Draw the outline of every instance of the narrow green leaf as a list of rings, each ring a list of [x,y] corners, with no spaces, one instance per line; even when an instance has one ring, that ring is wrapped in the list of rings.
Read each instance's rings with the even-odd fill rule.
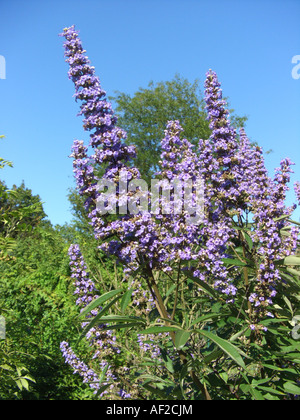
[[[22,385],[28,392],[29,388],[29,384],[27,380],[23,378],[20,379],[20,380],[22,384]]]
[[[170,287],[165,296],[166,298],[176,289],[177,285],[176,283]]]
[[[128,305],[131,300],[134,289],[129,289],[123,296],[121,302],[121,309],[122,313],[125,313],[125,311]]]
[[[99,381],[101,384],[104,380],[106,376],[107,371],[109,367],[109,364],[107,364],[103,370],[99,379]]]
[[[194,332],[196,332],[212,341],[222,350],[233,360],[240,366],[244,369],[246,369],[245,363],[244,362],[241,356],[241,353],[239,349],[228,341],[223,339],[212,333],[207,331],[201,330],[194,330]]]
[[[6,364],[2,365],[1,364],[0,369],[2,369],[12,371],[14,370],[12,367]]]
[[[94,309],[98,307],[105,302],[116,295],[121,293],[122,291],[122,289],[118,289],[106,293],[101,296],[93,301],[88,305],[84,308],[84,310],[80,313],[79,317],[84,317]]]
[[[166,326],[154,326],[140,332],[138,333],[141,334],[145,335],[150,334],[157,334],[167,332],[180,331],[180,329],[176,327]]]
[[[150,385],[145,383],[145,384],[142,385],[144,388],[153,394],[158,396],[163,399],[166,399],[166,393],[162,391],[157,388],[155,388]]]
[[[195,282],[200,288],[208,293],[212,297],[220,299],[220,294],[216,292],[213,288],[203,281],[195,277],[190,273],[189,274],[186,270],[185,274],[188,275],[186,276]]]
[[[21,379],[20,381],[18,378],[15,382],[19,389],[22,391],[23,387]]]
[[[299,388],[296,384],[289,382],[287,382],[284,384],[284,388],[287,393],[295,395],[300,395],[300,386]]]
[[[274,222],[280,221],[284,219],[289,218],[289,215],[284,215],[278,218],[276,218],[275,217]]]
[[[138,322],[132,322],[130,323],[126,323],[114,324],[102,327],[101,330],[102,331],[115,330],[128,328],[139,327],[142,325]]]
[[[242,232],[243,236],[247,243],[250,251],[253,249],[253,241],[249,234],[243,231]]]
[[[178,349],[182,349],[190,337],[192,332],[191,331],[179,330],[181,331],[177,331],[175,335],[175,347]]]
[[[254,398],[255,400],[259,401],[263,401],[266,399],[263,396],[257,389],[253,388],[250,386],[249,390],[251,394]]]
[[[222,260],[225,265],[235,266],[239,266],[243,267],[247,266],[247,264],[238,259],[235,259],[226,258],[222,259]]]
[[[258,388],[266,392],[268,392],[272,394],[284,396],[282,395],[286,395],[285,394],[277,390],[270,387],[258,386]]]
[[[284,259],[284,265],[291,266],[295,266],[300,265],[300,258],[295,256],[289,256]]]
[[[85,337],[89,330],[94,327],[97,323],[100,323],[101,319],[105,313],[107,313],[110,308],[121,298],[121,296],[117,296],[116,298],[112,300],[109,304],[98,313],[84,329],[79,339],[79,341],[84,337]]]
[[[210,321],[216,318],[226,317],[228,316],[227,314],[221,315],[223,314],[212,313],[210,314],[204,315],[198,318],[194,321],[192,322],[190,326],[193,326],[199,323],[206,321]]]
[[[109,384],[104,385],[98,390],[97,391],[96,396],[100,396],[105,390],[111,386],[110,382]]]
[[[268,364],[261,364],[265,367],[269,369],[281,372],[289,372],[293,374],[297,374],[297,371],[295,369],[281,368],[277,366]]]
[[[289,219],[288,221],[293,224],[298,225],[296,226],[300,226],[300,223]]]
[[[223,353],[221,350],[217,350],[215,351],[214,351],[208,355],[204,357],[204,362],[205,364],[209,364],[213,361],[221,357]]]
[[[128,316],[110,315],[106,315],[108,316],[103,316],[101,319],[101,323],[123,322],[133,322],[131,321],[137,322],[141,324],[145,324],[146,321],[139,317],[133,316]]]
[[[294,276],[299,276],[300,278],[300,271],[290,268],[288,268],[287,271],[291,274],[296,275]]]
[[[293,269],[287,268],[287,270],[290,274],[287,274],[281,270],[280,272],[281,276],[285,279],[286,283],[290,286],[290,288],[296,292],[299,292],[300,290],[300,286],[297,282],[297,281],[294,276],[293,278],[292,276],[291,278],[291,274],[295,275],[293,274],[295,273],[289,272]],[[292,271],[297,271],[295,270],[294,270]]]
[[[229,341],[232,342],[233,342],[240,337],[244,335],[249,328],[248,326],[246,327],[231,337]]]

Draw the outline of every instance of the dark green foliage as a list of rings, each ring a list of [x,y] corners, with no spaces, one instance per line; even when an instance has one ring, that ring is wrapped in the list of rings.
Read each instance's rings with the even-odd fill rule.
[[[64,362],[60,350],[60,342],[64,340],[67,333],[76,340],[79,334],[75,319],[78,315],[78,311],[72,298],[73,286],[69,276],[69,262],[67,252],[69,244],[68,240],[75,237],[75,229],[65,229],[70,235],[63,234],[63,228],[54,229],[47,220],[39,196],[34,196],[24,183],[19,187],[15,186],[9,191],[4,182],[0,182],[0,315],[5,318],[6,334],[5,339],[0,339],[0,399],[39,399],[43,400],[54,399],[72,399],[93,398],[93,394],[87,390]],[[1,159],[1,167],[9,163]]]
[[[0,342],[0,352],[9,350],[9,356],[5,362],[14,369],[17,360],[17,366],[24,366],[35,382],[30,382],[28,386],[19,388],[13,381],[1,381],[0,390],[0,398],[5,399],[17,398],[34,399],[69,399],[78,398],[82,387],[65,365],[60,352],[60,342],[64,340],[66,332],[75,338],[78,334],[78,329],[74,321],[78,313],[72,298],[73,290],[69,275],[67,251],[67,246],[59,232],[49,226],[40,228],[32,234],[15,239],[15,249],[11,258],[0,263],[1,278],[0,285],[0,295],[1,313],[5,314],[6,322],[6,342]]]
[[[40,198],[38,195],[34,196],[31,190],[25,187],[24,181],[18,188],[15,184],[11,189],[8,189],[4,183],[0,180],[0,233],[2,237],[7,237],[14,238],[21,235],[21,232],[27,232],[33,230],[40,225],[43,220],[47,216],[44,212]]]

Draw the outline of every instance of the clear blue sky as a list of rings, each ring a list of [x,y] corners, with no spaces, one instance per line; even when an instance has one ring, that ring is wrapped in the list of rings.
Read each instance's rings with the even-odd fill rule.
[[[299,117],[300,99],[300,80],[292,79],[292,58],[300,53],[300,0],[40,0],[0,0],[0,54],[6,59],[6,80],[0,80],[0,133],[7,137],[0,144],[0,156],[13,161],[15,168],[2,171],[0,175],[9,187],[25,181],[26,186],[41,196],[45,210],[53,224],[71,221],[70,206],[66,196],[68,188],[74,185],[72,170],[72,160],[68,158],[73,140],[77,138],[87,140],[89,135],[83,131],[80,117],[76,116],[80,107],[73,100],[73,83],[67,79],[67,67],[63,55],[63,39],[57,35],[65,27],[74,24],[80,31],[84,46],[108,95],[112,95],[117,90],[132,94],[140,87],[146,87],[150,80],[156,82],[170,80],[178,73],[192,82],[197,78],[203,84],[206,72],[211,68],[217,72],[225,94],[238,115],[247,115],[249,119],[246,129],[249,136],[266,150],[273,149],[274,153],[265,158],[271,175],[283,157],[290,157],[296,164],[293,182],[300,179],[300,121]],[[294,217],[299,220],[300,214],[298,209]],[[292,192],[289,196],[289,205],[294,197]]]

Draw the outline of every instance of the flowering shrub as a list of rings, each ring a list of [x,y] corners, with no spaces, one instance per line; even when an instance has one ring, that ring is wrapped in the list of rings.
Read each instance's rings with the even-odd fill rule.
[[[296,205],[287,208],[285,201],[293,163],[288,159],[283,159],[273,178],[269,176],[265,167],[262,149],[251,144],[243,128],[238,131],[232,126],[216,73],[208,71],[205,83],[205,102],[211,133],[209,139],[200,139],[196,150],[188,140],[181,138],[182,129],[179,121],[168,121],[161,145],[160,170],[157,174],[159,188],[169,185],[168,212],[162,210],[165,198],[152,189],[144,191],[138,168],[134,167],[135,148],[125,145],[126,133],[117,126],[117,119],[83,48],[74,26],[64,29],[66,61],[69,65],[69,76],[75,84],[75,100],[81,101],[84,129],[91,132],[89,148],[77,139],[72,148],[74,171],[78,191],[85,199],[85,206],[100,249],[117,260],[124,270],[124,281],[119,289],[99,297],[87,273],[79,248],[74,244],[70,249],[71,268],[83,320],[83,334],[96,350],[91,360],[100,359],[95,371],[79,360],[67,343],[62,343],[62,350],[67,362],[95,389],[100,397],[138,398],[149,393],[157,398],[236,399],[294,399],[300,392],[297,382],[300,345],[291,336],[291,321],[297,311],[300,287],[298,267],[300,260],[295,255],[298,246],[299,224],[290,220]],[[186,193],[176,194],[175,186],[191,181],[190,201],[194,214],[181,204]],[[195,205],[199,180],[204,183],[202,215]],[[114,189],[103,201],[102,180],[109,180]],[[118,340],[125,340],[129,350],[122,355]],[[157,212],[150,211],[147,204],[158,199]],[[107,215],[100,211],[99,202],[106,203]],[[121,188],[121,181],[125,172],[127,189]],[[295,193],[299,204],[299,183],[295,184]],[[113,315],[110,311],[113,306],[120,313]],[[118,360],[128,364],[120,368]],[[135,188],[129,187],[135,180]],[[131,213],[133,207],[139,211]]]

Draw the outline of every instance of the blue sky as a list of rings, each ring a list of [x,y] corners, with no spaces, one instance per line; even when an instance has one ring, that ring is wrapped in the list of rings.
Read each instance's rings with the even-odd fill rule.
[[[146,87],[151,79],[155,82],[171,80],[176,73],[192,81],[199,78],[203,86],[206,72],[211,68],[217,72],[225,94],[238,115],[247,115],[249,119],[246,128],[249,137],[267,150],[273,149],[273,154],[266,156],[266,163],[271,176],[283,157],[290,157],[296,164],[292,182],[300,179],[300,121],[299,117],[300,99],[300,80],[292,78],[292,58],[300,53],[300,0],[39,0],[0,0],[0,53],[6,60],[6,80],[0,80],[0,133],[7,137],[0,144],[0,156],[14,162],[14,169],[4,169],[0,175],[9,187],[25,181],[26,186],[41,196],[45,210],[53,224],[71,221],[70,206],[66,196],[68,188],[74,186],[70,148],[75,138],[88,140],[88,134],[83,131],[80,117],[76,116],[80,108],[73,98],[73,83],[67,79],[67,67],[63,55],[63,39],[57,35],[65,27],[74,24],[80,31],[84,46],[108,95],[113,95],[116,90],[132,94],[140,87]],[[287,199],[290,205],[295,197],[292,191]],[[298,220],[300,212],[299,208],[293,217]]]

